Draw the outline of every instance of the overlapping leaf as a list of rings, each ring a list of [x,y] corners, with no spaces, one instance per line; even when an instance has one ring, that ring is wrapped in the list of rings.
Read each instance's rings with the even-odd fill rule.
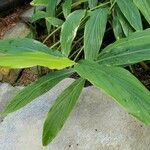
[[[131,25],[135,30],[142,30],[142,23],[140,14],[138,9],[134,4],[132,0],[117,0],[117,3],[121,11],[124,15]]]
[[[62,26],[61,25],[65,22],[63,20],[53,17],[46,17],[46,21],[50,23],[52,25],[56,27]]]
[[[84,48],[85,58],[91,60],[92,60],[96,58],[100,49],[102,42],[105,31],[107,20],[108,9],[106,8],[101,9],[100,7],[100,9],[96,9],[95,11],[90,12],[90,18],[87,22],[85,27],[84,36]]]
[[[71,12],[72,2],[72,0],[65,0],[65,1],[63,5],[63,9],[62,7],[63,11],[63,13],[65,17],[66,19],[67,17]]]
[[[134,33],[126,38],[121,39],[117,41],[113,44],[111,44],[104,49],[102,51],[99,55],[97,61],[102,64],[111,65],[125,65],[137,63],[146,60],[150,60],[150,29],[146,29],[148,30],[141,31]]]
[[[146,19],[149,23],[150,25],[150,0],[133,0],[133,1],[142,13]]]
[[[60,41],[61,41],[61,45],[62,53],[66,56],[68,56],[70,54],[71,48],[72,43],[75,37],[79,26],[82,19],[85,15],[85,10],[77,10],[75,11],[68,16],[66,20],[62,26]]]
[[[116,39],[118,40],[123,37],[124,34],[122,28],[121,24],[119,20],[119,17],[118,16],[114,16],[113,19],[113,24],[112,22],[113,30],[114,34]]]
[[[9,113],[13,112],[23,107],[32,101],[39,96],[45,93],[51,89],[58,83],[63,79],[69,76],[73,73],[73,70],[71,69],[67,70],[58,71],[53,73],[50,73],[42,77],[38,80],[34,82],[30,85],[26,87],[14,97],[10,103],[7,106],[2,114],[5,115]]]
[[[36,13],[32,15],[32,17],[31,21],[34,22],[40,19],[48,17],[48,13],[47,13],[43,11],[37,11]]]
[[[56,100],[56,101],[48,113],[46,120],[44,124],[43,135],[43,144],[44,146],[49,144],[52,141],[63,126],[70,113],[74,107],[79,97],[85,82],[83,79],[79,79],[75,81],[68,87],[68,88],[64,90]]]
[[[98,0],[88,0],[89,6],[90,9],[97,6],[98,2]]]
[[[46,6],[46,11],[48,15],[48,17],[55,17],[56,6],[57,4],[57,0],[49,0],[48,3],[47,8]],[[50,32],[52,23],[51,25],[51,22],[47,21],[46,21],[46,24],[47,28],[49,34]]]
[[[117,6],[116,9],[115,9],[119,20],[122,27],[123,33],[124,31],[125,36],[127,36],[134,32],[134,30],[127,20],[123,15],[119,8]]]
[[[79,64],[75,66],[75,69],[80,76],[88,80],[94,85],[99,88],[102,89],[116,100],[116,102],[120,104],[126,111],[134,116],[146,124],[150,125],[150,92],[142,85],[138,79],[137,79],[130,73],[126,70],[120,67],[110,67],[103,65],[99,65],[98,63],[85,60],[86,61],[83,61]]]
[[[1,40],[0,43],[0,66],[12,68],[25,68],[40,65],[38,66],[43,66],[48,67],[52,69],[62,69],[66,67],[70,66],[74,64],[74,62],[64,57],[58,52],[52,50],[48,48],[48,47],[37,41],[32,39],[28,39],[26,38],[24,39],[15,39]]]

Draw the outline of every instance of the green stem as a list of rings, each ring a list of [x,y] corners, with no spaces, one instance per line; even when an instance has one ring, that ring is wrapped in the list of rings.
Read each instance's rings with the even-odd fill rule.
[[[60,41],[57,42],[49,48],[51,48],[51,49],[55,47],[60,44]]]
[[[95,7],[89,10],[92,11],[101,7],[103,7],[111,3],[109,2],[105,2],[107,3],[103,3],[99,5],[98,5]]]
[[[55,33],[61,29],[61,26],[59,27],[51,33],[44,39],[43,43],[44,43]]]
[[[110,11],[111,11],[117,1],[118,0],[114,0],[114,1],[111,6],[109,10]]]
[[[76,41],[75,42],[73,46],[72,45],[72,50],[76,45],[76,43],[77,45],[79,41],[80,42],[83,38],[85,36],[83,36]]]
[[[84,46],[82,46],[80,50],[74,59],[75,62],[79,56],[84,48]]]

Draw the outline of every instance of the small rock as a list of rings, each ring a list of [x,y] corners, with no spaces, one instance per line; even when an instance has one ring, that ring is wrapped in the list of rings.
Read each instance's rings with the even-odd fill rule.
[[[19,21],[16,25],[6,32],[3,38],[2,39],[17,38],[23,38],[29,35],[30,34],[30,30],[25,23],[20,22]]]
[[[95,87],[86,87],[83,91],[77,104],[75,108],[66,122],[66,123],[61,131],[48,147],[49,150],[150,150],[150,128],[142,124],[122,110],[112,99],[103,93]],[[38,98],[28,105],[22,109],[18,111],[7,116],[4,120],[0,125],[0,149],[3,150],[43,150],[41,142],[42,129],[46,114],[54,102],[56,98],[74,79],[65,79],[51,90],[42,96]],[[6,95],[10,93],[6,91]]]

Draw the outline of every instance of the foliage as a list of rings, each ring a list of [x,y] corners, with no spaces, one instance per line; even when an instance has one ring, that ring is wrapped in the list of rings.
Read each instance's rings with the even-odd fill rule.
[[[139,1],[141,0],[106,0],[99,2],[99,0],[33,0],[32,4],[36,6],[42,5],[46,7],[46,11],[36,11],[32,18],[34,22],[41,18],[45,18],[48,34],[47,38],[42,42],[44,43],[57,33],[60,38],[58,41],[54,41],[54,45],[50,48],[38,41],[31,39],[0,40],[0,66],[3,66],[13,68],[24,68],[38,65],[47,67],[51,69],[56,69],[61,71],[54,71],[54,73],[49,74],[28,86],[15,96],[10,103],[1,114],[6,115],[19,109],[26,105],[37,97],[51,89],[53,87],[63,79],[76,72],[80,77],[65,90],[62,93],[56,100],[54,104],[48,113],[43,130],[43,145],[46,146],[53,140],[64,124],[71,111],[75,105],[84,85],[85,80],[90,81],[95,86],[102,89],[107,93],[130,114],[140,120],[144,123],[150,125],[150,92],[144,87],[141,82],[123,67],[143,61],[150,60],[150,28],[146,29],[143,26],[143,16],[145,17],[147,26],[149,27],[150,19],[150,4],[149,0]],[[113,29],[116,40],[114,43],[108,44],[104,42],[104,35],[108,34],[110,29]],[[65,70],[60,70],[65,68]]]

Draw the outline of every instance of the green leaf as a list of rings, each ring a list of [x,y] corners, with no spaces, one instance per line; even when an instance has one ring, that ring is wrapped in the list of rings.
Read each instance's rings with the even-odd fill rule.
[[[88,0],[90,10],[91,8],[92,10],[92,8],[97,6],[98,2],[98,0]]]
[[[66,20],[62,26],[60,41],[61,41],[61,45],[62,53],[66,56],[68,56],[70,54],[71,48],[72,43],[75,37],[79,26],[82,19],[85,15],[85,12],[87,11],[83,10],[77,10],[75,11],[68,16]]]
[[[57,4],[57,0],[49,0],[48,3],[48,4],[46,8],[46,12],[47,12],[49,17],[54,17],[55,15],[56,8]],[[46,20],[46,24],[48,33],[50,33],[51,27],[52,24],[47,21]]]
[[[36,13],[32,15],[32,20],[31,18],[32,22],[34,22],[40,19],[44,18],[48,16],[48,13],[47,13],[43,11],[37,11]]]
[[[69,76],[73,73],[73,70],[71,69],[67,70],[57,71],[56,72],[50,73],[42,77],[38,80],[32,83],[28,86],[23,89],[22,91],[17,94],[7,106],[2,114],[3,115],[5,115],[20,109],[21,108],[25,106],[36,98],[40,96],[45,93],[51,89],[63,79]]]
[[[85,58],[91,60],[95,59],[97,56],[101,46],[102,42],[106,27],[107,19],[108,9],[106,8],[101,9],[100,7],[100,9],[96,9],[95,11],[90,12],[90,18],[87,22],[85,26],[84,37],[84,46]]]
[[[112,22],[113,30],[114,34],[116,39],[118,40],[123,37],[124,34],[122,28],[121,24],[119,20],[118,16],[114,16],[113,19],[113,24]]]
[[[83,79],[79,79],[75,81],[68,87],[68,88],[64,90],[56,100],[56,101],[48,113],[46,120],[44,124],[43,132],[43,136],[42,141],[43,139],[43,145],[45,146],[49,144],[56,136],[59,131],[60,131],[64,124],[70,113],[74,107],[78,99],[83,88],[84,84],[85,81]]]
[[[86,79],[90,81],[93,85],[103,90],[115,99],[115,101],[121,105],[126,111],[134,116],[146,124],[150,125],[150,92],[142,85],[138,79],[134,77],[131,73],[124,69],[120,67],[110,67],[103,65],[99,65],[98,63],[94,62],[86,61],[82,61],[81,63],[75,66],[75,70],[81,77]]]
[[[124,15],[131,25],[135,30],[141,30],[143,29],[142,24],[141,17],[138,9],[135,5],[132,0],[117,0],[117,3],[121,11]]]
[[[44,6],[48,5],[48,1],[50,0],[33,0],[31,3],[31,5],[36,6]]]
[[[53,17],[46,17],[46,21],[52,25],[56,27],[58,27],[62,25],[64,23],[63,20]]]
[[[72,5],[72,0],[65,0],[64,5],[63,3],[63,7],[62,10],[63,8],[63,13],[66,19],[69,14],[70,14]]]
[[[115,9],[119,20],[122,27],[123,31],[126,37],[127,36],[128,36],[135,31],[134,30],[132,27],[123,15],[119,8],[117,8]]]
[[[35,40],[31,39],[23,38],[25,39],[14,39],[0,40],[0,66],[12,68],[25,68],[40,65],[38,66],[43,66],[47,67],[51,69],[62,69],[73,65],[74,63],[74,62],[65,57],[62,56],[61,53],[52,50],[43,44]]]
[[[150,25],[150,0],[133,0],[133,1],[139,9],[145,18],[149,23]]]
[[[137,32],[132,34],[126,38],[121,39],[112,44],[111,44],[104,49],[102,51],[99,55],[97,60],[100,64],[113,65],[127,65],[136,63],[147,60],[150,60],[150,29],[148,29],[146,30]]]

